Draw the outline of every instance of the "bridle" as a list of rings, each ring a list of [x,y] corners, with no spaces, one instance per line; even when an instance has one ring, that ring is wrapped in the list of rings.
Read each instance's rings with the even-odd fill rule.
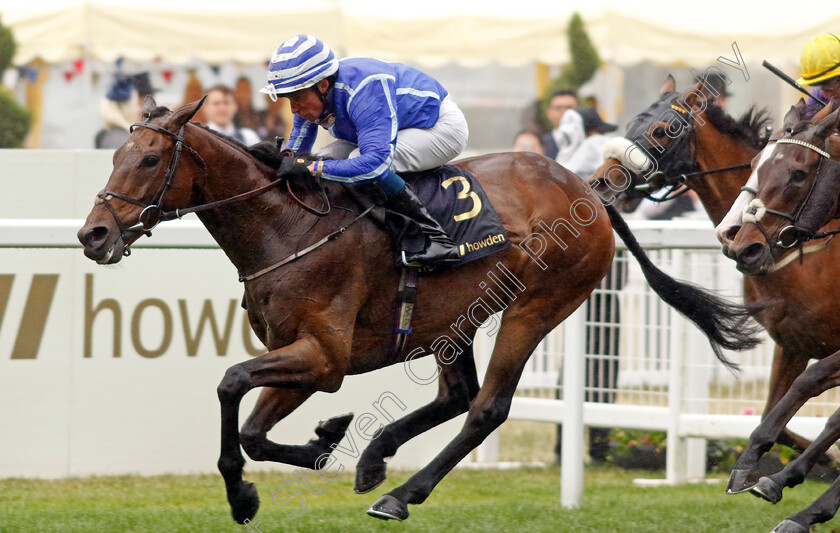
[[[182,151],[185,146],[196,160],[200,163],[206,176],[208,172],[206,164],[201,156],[184,141],[183,135],[184,125],[180,128],[177,134],[149,122],[134,122],[129,131],[133,132],[136,127],[142,127],[147,128],[172,138],[175,140],[175,147],[166,170],[163,183],[150,202],[146,202],[122,193],[105,189],[97,193],[97,202],[104,204],[114,219],[119,229],[121,238],[125,243],[128,232],[140,232],[151,237],[151,232],[161,221],[179,218],[184,215],[177,210],[173,212],[166,213],[159,207],[165,194],[171,186],[179,163]],[[142,208],[136,224],[129,226],[122,220],[110,202],[113,197]],[[125,246],[123,256],[129,256],[131,252],[129,246]]]
[[[769,139],[779,144],[790,144],[805,147],[817,153],[820,157],[816,170],[816,176],[812,181],[811,186],[806,196],[793,213],[788,213],[767,207],[756,198],[744,208],[743,222],[755,224],[757,228],[765,238],[766,242],[772,247],[778,247],[786,250],[802,244],[803,242],[817,238],[827,237],[840,231],[823,232],[804,239],[796,225],[805,209],[811,199],[823,167],[823,162],[832,159],[828,152],[812,144],[802,140],[793,138]],[[772,214],[790,221],[789,225],[784,227],[779,233],[777,241],[773,245],[771,237],[766,230],[760,223],[763,218],[764,214]]]
[[[713,169],[674,173],[669,175],[665,172],[657,170],[647,178],[648,183],[644,183],[634,186],[634,190],[649,200],[658,203],[669,201],[688,192],[688,188],[683,186],[691,179],[713,174],[749,168],[752,163],[746,163]],[[688,126],[684,127],[681,133],[676,137],[675,142],[669,144],[667,151],[658,157],[660,162],[670,159],[669,167],[674,168],[681,164],[687,166],[687,159],[696,169],[696,164],[691,153],[690,137],[694,132],[693,121]],[[676,104],[671,99],[669,107],[682,115],[687,115],[689,121],[693,118],[687,110]],[[656,197],[650,192],[654,187],[651,181],[664,184],[656,190],[668,189],[663,197]],[[638,139],[629,139],[646,153],[650,152],[639,144]]]
[[[307,211],[320,217],[330,213],[331,207],[328,196],[324,193],[325,209],[317,210],[307,205],[295,195],[288,180],[279,179],[256,189],[224,199],[183,209],[175,209],[171,211],[165,211],[160,207],[164,196],[171,186],[184,148],[199,162],[203,170],[205,178],[209,177],[207,165],[198,152],[186,143],[183,136],[184,126],[180,128],[177,134],[149,122],[134,122],[129,130],[133,132],[135,127],[143,127],[175,139],[175,148],[166,170],[163,183],[150,202],[146,202],[119,192],[104,189],[97,194],[97,202],[103,204],[111,214],[119,229],[121,238],[125,244],[128,232],[139,232],[150,237],[154,228],[161,222],[178,219],[188,214],[199,212],[250,199],[260,195],[275,187],[284,181],[290,197]],[[123,222],[110,202],[113,197],[142,208],[137,223],[130,226]],[[130,247],[126,245],[122,254],[127,257],[131,254]]]

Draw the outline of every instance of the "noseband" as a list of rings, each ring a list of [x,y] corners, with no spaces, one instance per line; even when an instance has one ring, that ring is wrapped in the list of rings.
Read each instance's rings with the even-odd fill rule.
[[[803,240],[799,230],[796,225],[800,218],[813,194],[824,160],[832,160],[829,153],[812,144],[802,140],[790,138],[770,139],[778,144],[792,144],[802,146],[816,152],[820,157],[816,171],[816,176],[803,202],[797,207],[795,212],[791,214],[768,208],[759,199],[754,199],[749,205],[744,208],[743,221],[755,224],[771,248],[776,247],[784,249],[789,249],[801,244]],[[792,223],[784,228],[779,232],[778,240],[772,245],[770,236],[760,223],[765,213],[773,214],[788,220]]]

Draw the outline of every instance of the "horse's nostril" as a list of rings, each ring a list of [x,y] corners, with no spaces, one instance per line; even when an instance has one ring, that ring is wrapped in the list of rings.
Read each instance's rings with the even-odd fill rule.
[[[88,230],[82,234],[80,239],[83,245],[95,246],[98,244],[103,242],[108,236],[108,229],[103,226],[98,226]]]
[[[740,226],[731,226],[731,227],[727,229],[724,235],[725,238],[730,241],[734,241],[740,228]]]
[[[764,250],[764,246],[759,243],[753,243],[745,248],[738,256],[738,261],[745,265],[750,265],[756,262],[762,257]]]

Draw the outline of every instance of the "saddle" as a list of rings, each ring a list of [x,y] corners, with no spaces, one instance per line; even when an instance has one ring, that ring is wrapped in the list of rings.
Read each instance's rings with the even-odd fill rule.
[[[506,231],[480,183],[471,173],[453,165],[446,165],[425,171],[399,174],[425,205],[432,216],[438,221],[458,247],[462,261],[454,266],[458,266],[487,256],[509,247],[510,243]],[[397,250],[410,253],[422,251],[425,245],[425,237],[416,222],[398,213],[385,209],[385,224],[394,236]],[[438,269],[421,268],[420,273],[427,273]]]

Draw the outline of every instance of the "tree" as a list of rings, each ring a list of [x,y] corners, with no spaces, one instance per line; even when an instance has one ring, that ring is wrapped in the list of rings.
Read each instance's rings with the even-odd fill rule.
[[[13,148],[21,146],[31,124],[31,115],[19,105],[4,88],[0,86],[0,148]],[[16,50],[16,45],[11,30],[3,26],[0,20],[0,75],[10,66]]]
[[[552,94],[558,89],[571,89],[576,91],[584,84],[591,79],[599,67],[600,59],[596,50],[589,38],[580,15],[575,12],[570,19],[567,32],[571,62],[562,68],[560,74],[548,86],[541,100],[541,116],[547,129],[551,128],[544,117]]]

